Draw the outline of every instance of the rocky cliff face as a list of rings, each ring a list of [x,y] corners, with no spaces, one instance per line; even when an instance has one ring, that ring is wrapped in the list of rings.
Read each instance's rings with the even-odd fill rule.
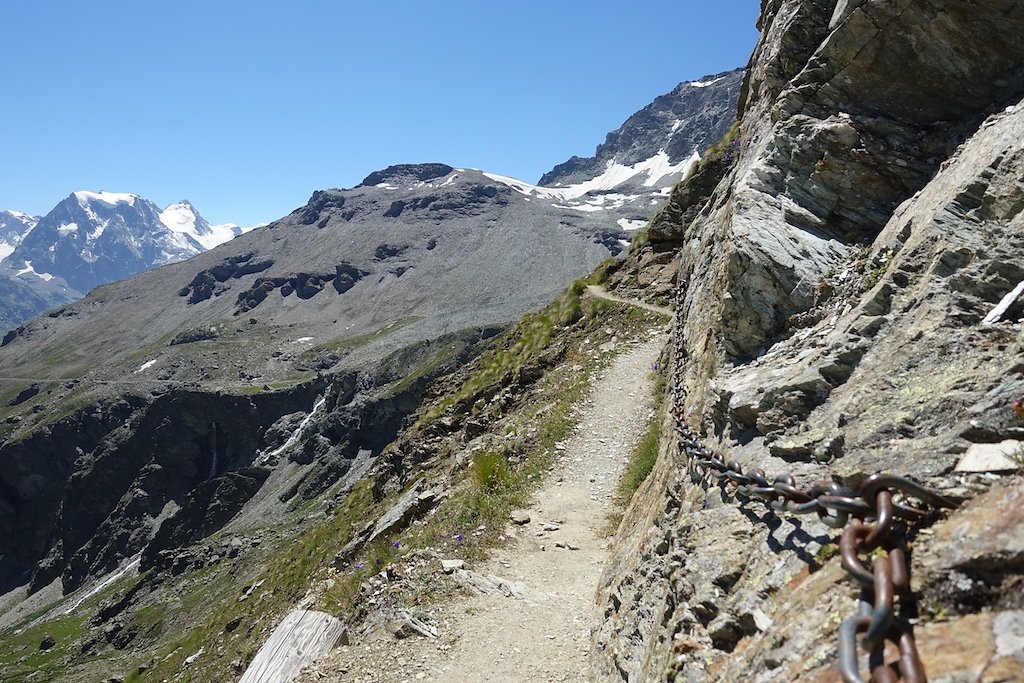
[[[968,503],[910,535],[912,597],[904,603],[919,618],[914,631],[931,680],[1016,680],[1023,676],[1020,536],[1024,528],[1009,502],[1024,495],[1018,460],[975,458],[994,449],[1020,457],[1024,423],[1012,405],[1024,396],[1020,286],[1024,278],[1024,188],[1024,107],[1021,103],[1024,7],[995,0],[971,4],[784,0],[762,3],[761,37],[743,88],[733,153],[703,167],[673,193],[669,207],[654,220],[650,242],[630,258],[665,280],[676,272],[656,256],[680,250],[680,418],[716,450],[743,468],[792,473],[803,486],[823,477],[852,487],[877,470],[907,475]],[[702,479],[677,452],[674,440],[624,522],[617,559],[607,570],[601,596],[604,622],[595,639],[595,664],[602,675],[618,680],[835,680],[836,625],[857,610],[856,593],[832,553],[834,533],[815,519],[780,516]]]

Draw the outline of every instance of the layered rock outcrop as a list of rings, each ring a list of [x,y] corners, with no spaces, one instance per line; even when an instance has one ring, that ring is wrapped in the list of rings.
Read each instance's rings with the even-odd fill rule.
[[[1017,541],[1024,528],[1008,502],[1024,495],[1024,482],[1010,472],[955,472],[964,455],[981,443],[1024,442],[1024,422],[1011,404],[1024,396],[1024,344],[1018,286],[1024,279],[1024,73],[1015,66],[1024,63],[1024,6],[1011,2],[824,2],[786,0],[762,3],[761,34],[741,99],[736,155],[712,191],[679,187],[651,237],[655,249],[680,244],[684,419],[709,445],[744,467],[792,473],[803,486],[825,477],[852,487],[877,470],[911,476],[968,504],[911,535],[912,605],[919,618],[915,632],[931,680],[1016,680],[1024,675],[1024,616],[1019,589],[1024,571]],[[601,675],[622,680],[835,680],[836,625],[856,610],[857,591],[832,555],[834,533],[815,519],[778,516],[757,502],[745,503],[690,471],[670,443],[650,481],[634,501],[599,596],[605,622],[595,637],[594,662]]]

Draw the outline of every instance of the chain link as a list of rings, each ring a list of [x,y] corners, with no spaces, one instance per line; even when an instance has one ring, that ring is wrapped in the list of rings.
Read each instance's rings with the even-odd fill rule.
[[[685,283],[680,269],[680,284],[676,292],[672,386],[672,407],[680,454],[695,481],[709,482],[709,476],[721,487],[732,486],[737,499],[760,501],[771,510],[797,515],[816,514],[825,525],[842,531],[839,542],[842,568],[862,586],[859,613],[844,620],[839,627],[837,667],[845,683],[864,683],[859,666],[858,634],[870,668],[872,682],[926,683],[926,676],[916,647],[910,623],[900,615],[910,600],[909,566],[906,557],[904,532],[897,528],[896,519],[908,524],[923,519],[931,509],[955,507],[955,503],[903,476],[887,473],[872,474],[856,490],[825,480],[802,489],[791,474],[781,474],[770,479],[761,468],[745,473],[740,464],[708,449],[684,420],[686,395],[682,380],[687,357],[683,334]],[[885,662],[885,641],[893,643],[899,654],[894,667]],[[860,558],[873,555],[870,570]],[[902,495],[899,502],[894,501],[894,492]],[[911,506],[909,498],[918,502]]]

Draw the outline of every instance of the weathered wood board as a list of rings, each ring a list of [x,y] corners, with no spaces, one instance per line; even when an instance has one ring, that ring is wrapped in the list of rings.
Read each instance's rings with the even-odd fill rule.
[[[340,621],[326,613],[304,610],[295,610],[288,614],[259,651],[238,683],[287,683],[297,676],[302,668],[327,653],[335,646],[345,629]]]

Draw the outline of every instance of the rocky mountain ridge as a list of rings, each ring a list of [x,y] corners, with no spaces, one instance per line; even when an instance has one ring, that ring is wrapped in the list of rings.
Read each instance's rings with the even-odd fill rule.
[[[676,165],[691,158],[696,153],[706,149],[724,136],[735,116],[733,104],[738,96],[745,69],[734,70],[705,76],[700,79],[681,83],[672,91],[661,96],[629,118],[616,130],[608,134],[605,141],[598,146],[593,157],[583,158],[575,156],[556,166],[538,180],[540,186],[561,187],[600,177],[611,166],[631,166],[654,159],[664,153],[666,165]]]
[[[584,190],[597,196],[584,203],[573,202],[585,210],[592,210],[604,201],[619,207],[625,215],[618,223],[625,229],[634,231],[644,226],[650,216],[664,201],[673,186],[685,177],[707,149],[724,137],[735,117],[734,103],[737,99],[744,70],[736,70],[705,76],[698,80],[680,83],[674,90],[659,97],[628,119],[598,146],[593,157],[583,158],[574,156],[543,175],[538,184],[557,197],[574,201]],[[657,196],[648,198],[649,188],[654,188]]]

